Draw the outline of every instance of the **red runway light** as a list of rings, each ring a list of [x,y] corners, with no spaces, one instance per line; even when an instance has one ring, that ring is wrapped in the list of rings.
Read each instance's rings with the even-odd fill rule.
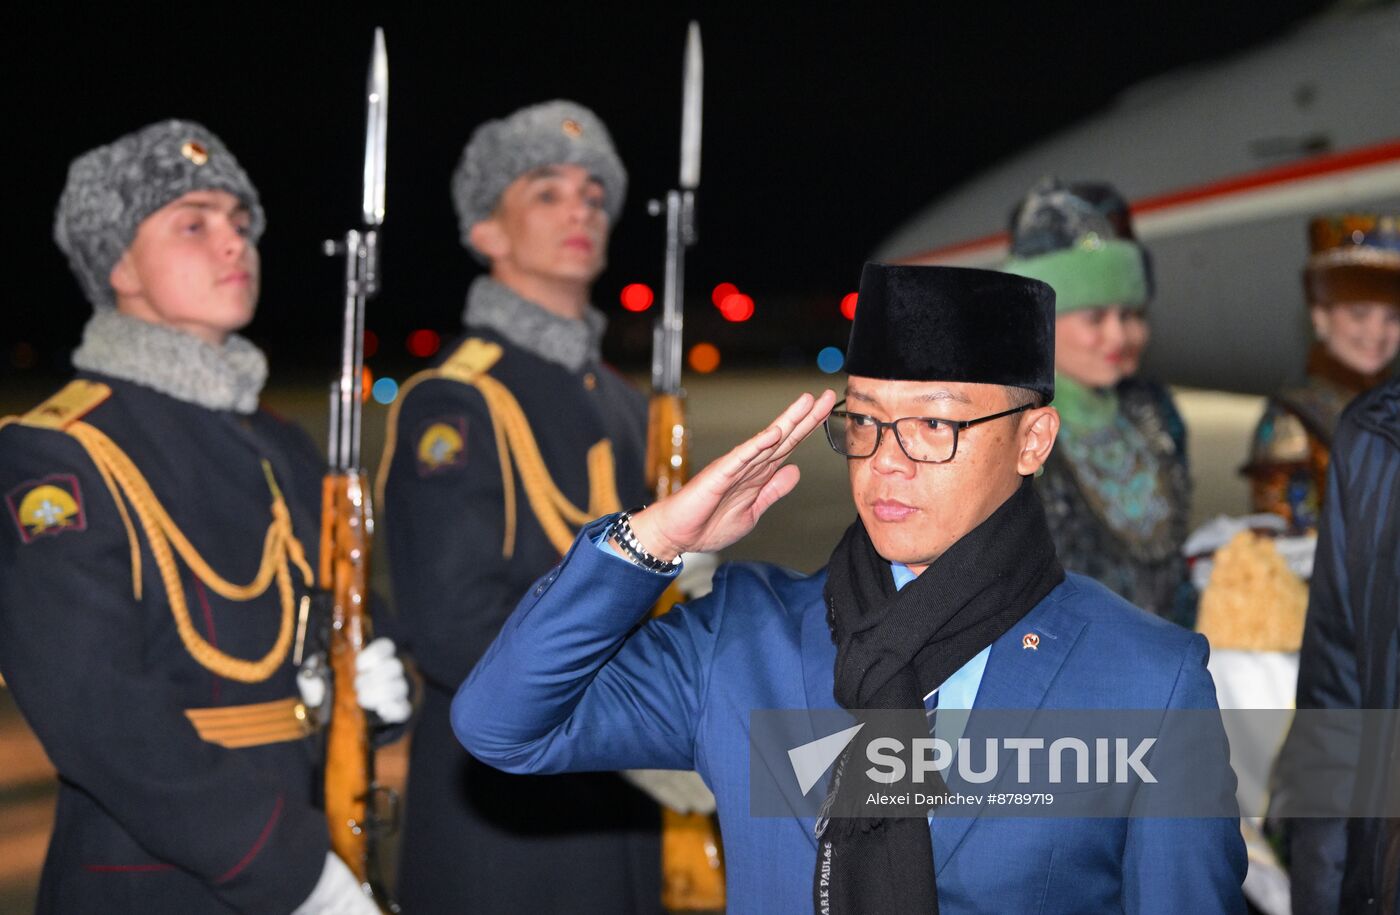
[[[840,304],[840,310],[842,315],[848,320],[853,320],[856,312],[858,296],[858,292],[850,292],[843,297]]]
[[[751,297],[743,293],[735,292],[725,298],[719,306],[722,316],[727,320],[733,322],[743,322],[748,320],[753,316],[755,309],[754,301]]]
[[[729,296],[738,293],[740,289],[732,283],[726,282],[722,282],[716,285],[712,291],[712,301],[715,307],[722,309],[724,300]]]
[[[441,343],[440,335],[435,331],[427,329],[420,329],[414,331],[408,336],[406,346],[411,355],[422,358],[426,358],[433,355],[439,350]]]
[[[363,334],[363,354],[365,358],[373,357],[376,353],[378,348],[379,342],[377,335],[373,331],[366,329]]]
[[[641,312],[647,310],[654,303],[654,293],[648,285],[641,283],[632,283],[623,287],[620,296],[621,305],[629,312]]]

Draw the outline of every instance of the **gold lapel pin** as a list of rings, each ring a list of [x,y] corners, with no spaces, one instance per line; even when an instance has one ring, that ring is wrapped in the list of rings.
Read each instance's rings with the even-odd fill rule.
[[[571,138],[579,138],[583,133],[583,127],[577,120],[570,118],[564,120],[561,125],[561,129],[563,133]]]
[[[1032,650],[1037,650],[1040,642],[1040,638],[1038,634],[1031,632],[1024,635],[1022,639],[1023,649]]]

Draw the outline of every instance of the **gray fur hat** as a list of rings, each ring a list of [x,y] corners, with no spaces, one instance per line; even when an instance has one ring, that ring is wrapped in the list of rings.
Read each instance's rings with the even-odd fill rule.
[[[461,243],[479,257],[468,238],[473,225],[491,216],[507,186],[526,171],[546,165],[572,164],[584,167],[602,183],[606,193],[605,206],[611,221],[617,221],[627,192],[627,174],[604,124],[591,110],[568,100],[554,100],[523,108],[504,118],[487,121],[477,127],[465,147],[451,182],[452,197],[458,216]]]
[[[250,237],[255,245],[266,225],[257,191],[237,161],[217,136],[198,123],[173,119],[153,124],[83,154],[73,161],[55,213],[54,240],[66,256],[87,298],[98,308],[115,307],[115,297],[109,281],[111,270],[132,242],[141,223],[155,211],[192,190],[221,190],[233,194],[247,206],[251,216]]]

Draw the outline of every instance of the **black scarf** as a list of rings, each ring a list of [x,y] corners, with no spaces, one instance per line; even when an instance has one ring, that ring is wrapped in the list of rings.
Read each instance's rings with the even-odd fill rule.
[[[888,561],[878,555],[859,519],[847,531],[831,556],[825,590],[829,623],[836,646],[834,697],[847,709],[916,709],[915,723],[924,721],[922,698],[1019,621],[1064,578],[1039,499],[1029,479],[983,523],[960,539],[903,590],[896,590]],[[870,912],[938,912],[937,893],[929,828],[923,816],[869,816],[832,818],[820,838],[813,899],[818,915],[853,915]],[[839,778],[847,760],[865,760],[865,744],[878,735],[862,732],[838,762],[828,803],[838,813],[858,809],[871,786],[856,773]],[[928,737],[926,721],[921,736]]]

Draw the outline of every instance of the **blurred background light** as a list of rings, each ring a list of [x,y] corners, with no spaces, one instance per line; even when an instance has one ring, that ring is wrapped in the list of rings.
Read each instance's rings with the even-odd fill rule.
[[[418,329],[409,334],[406,345],[410,354],[417,357],[426,358],[435,354],[441,346],[441,339],[439,334],[435,331],[427,329]]]
[[[689,352],[688,361],[692,370],[700,374],[709,374],[716,370],[720,363],[720,353],[717,347],[707,342],[702,342],[694,345]]]
[[[648,285],[641,283],[632,283],[623,287],[620,294],[620,300],[624,309],[631,312],[641,312],[650,308],[654,301],[654,293]]]
[[[844,354],[841,349],[834,346],[829,346],[822,349],[817,355],[817,364],[822,373],[833,374],[839,372],[844,364]]]
[[[381,377],[372,385],[372,395],[374,400],[381,404],[387,405],[393,402],[398,395],[399,385],[393,378]]]

